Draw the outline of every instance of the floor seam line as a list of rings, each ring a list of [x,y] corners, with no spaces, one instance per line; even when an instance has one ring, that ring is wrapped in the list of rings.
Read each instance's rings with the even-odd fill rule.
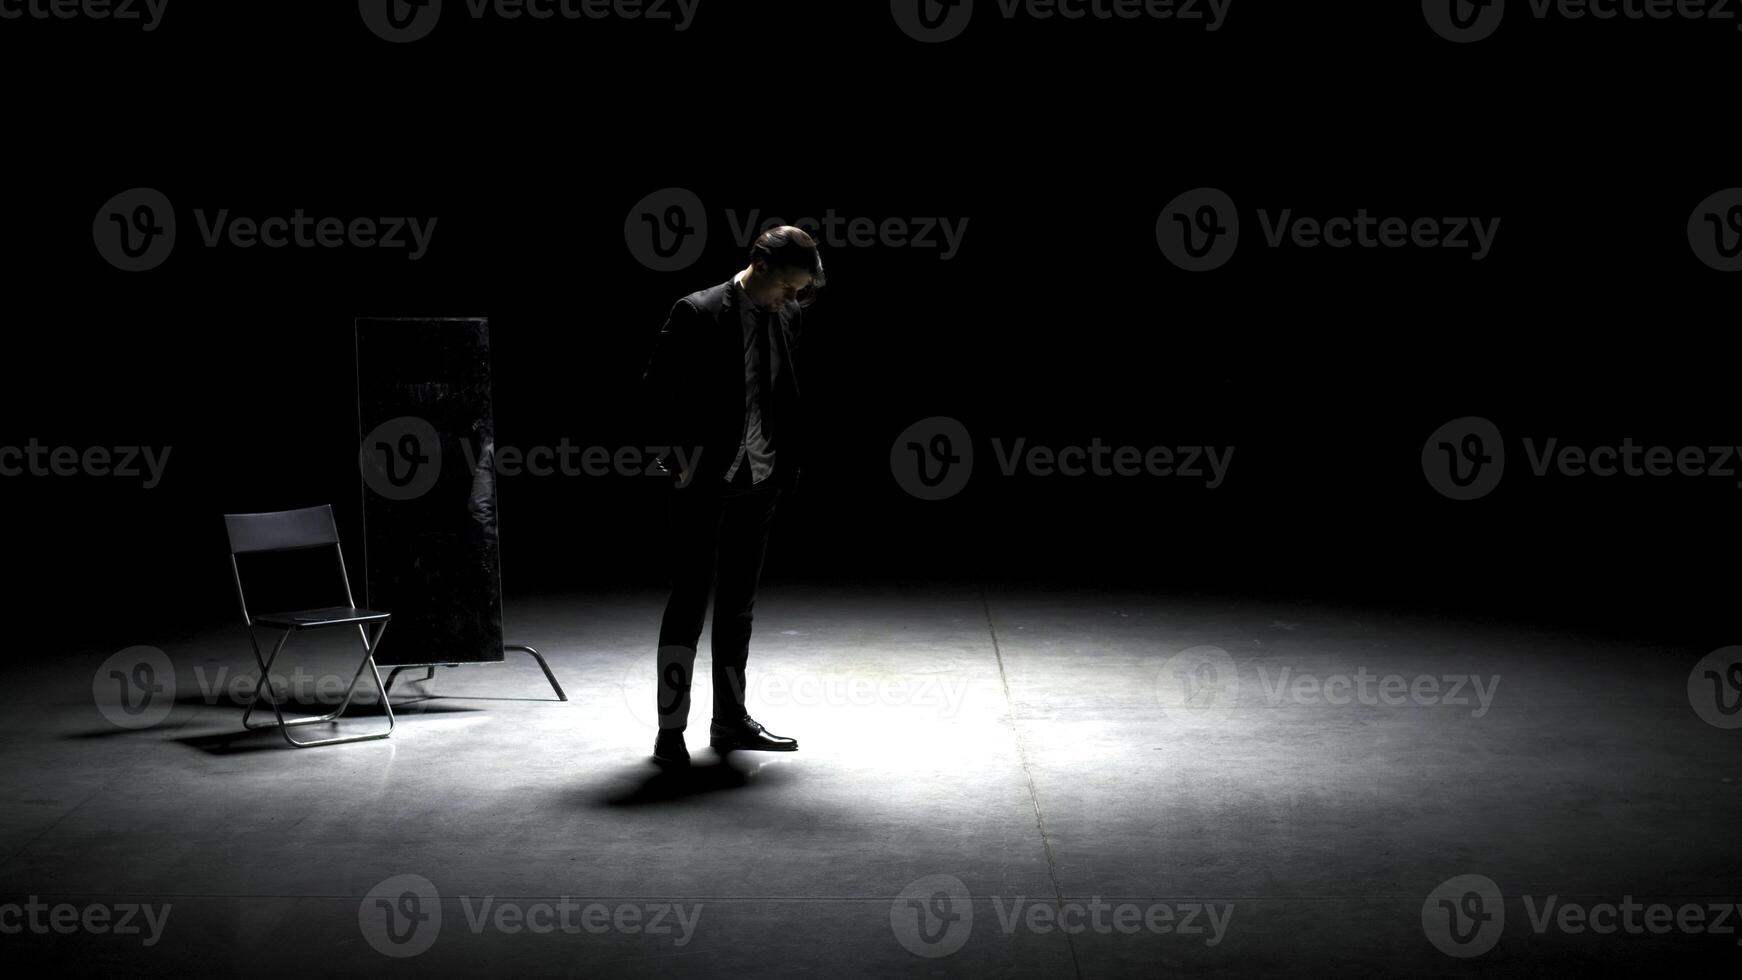
[[[1015,737],[1019,762],[1024,774],[1047,866],[1048,875],[1053,887],[1056,908],[1062,909],[1065,899],[1058,875],[1055,857],[1047,830],[1015,704],[995,628],[986,587],[983,580],[979,585],[983,611],[1009,713],[1012,730]],[[1083,975],[1072,935],[1067,931],[1065,935],[1072,962],[1074,975],[1081,980]]]

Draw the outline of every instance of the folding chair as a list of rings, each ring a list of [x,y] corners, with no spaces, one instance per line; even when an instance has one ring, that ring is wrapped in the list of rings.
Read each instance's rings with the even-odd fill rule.
[[[229,539],[232,569],[244,620],[260,670],[260,681],[249,698],[242,724],[248,730],[277,726],[286,741],[296,748],[386,738],[393,732],[393,711],[373,657],[391,614],[355,607],[331,506],[320,506],[281,512],[224,515]],[[365,654],[338,708],[325,715],[286,720],[277,694],[273,689],[270,670],[291,635],[298,632],[356,624]],[[250,616],[237,555],[288,551],[329,546],[335,549],[347,605]],[[291,727],[334,722],[348,708],[365,667],[374,679],[389,725],[384,732],[302,741],[291,737]],[[256,625],[284,630],[270,656],[263,658]],[[272,704],[277,722],[248,723],[263,690]]]

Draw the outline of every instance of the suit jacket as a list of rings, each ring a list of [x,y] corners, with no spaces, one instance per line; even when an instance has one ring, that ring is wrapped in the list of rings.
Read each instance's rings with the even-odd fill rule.
[[[744,432],[746,410],[743,326],[735,292],[730,280],[678,299],[660,331],[642,378],[644,410],[652,444],[666,448],[660,463],[673,474],[679,467],[671,448],[681,447],[696,460],[696,473],[678,486],[690,486],[702,480],[722,480],[737,454]],[[802,331],[802,308],[790,302],[777,309],[768,356],[771,388],[762,421],[776,450],[773,479],[790,489],[797,482],[807,439],[801,411],[795,356]]]

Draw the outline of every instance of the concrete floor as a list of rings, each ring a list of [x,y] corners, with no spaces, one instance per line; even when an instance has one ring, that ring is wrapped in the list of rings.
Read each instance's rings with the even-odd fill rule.
[[[751,659],[752,711],[774,731],[801,739],[799,754],[716,758],[705,746],[705,705],[691,721],[692,773],[664,777],[650,765],[657,595],[613,595],[509,604],[509,639],[543,649],[573,700],[554,703],[531,661],[447,670],[397,691],[399,728],[389,740],[292,752],[272,733],[238,735],[240,710],[213,689],[245,674],[250,660],[237,625],[182,638],[139,637],[173,661],[177,701],[155,727],[129,730],[105,719],[108,649],[16,664],[6,672],[14,713],[0,734],[0,905],[2,949],[67,974],[236,974],[239,963],[268,974],[816,975],[1443,975],[1657,967],[1731,971],[1742,956],[1742,911],[1717,926],[1733,934],[1534,928],[1547,896],[1588,909],[1606,903],[1732,905],[1742,899],[1742,732],[1705,723],[1690,704],[1688,672],[1707,650],[1310,606],[1122,594],[981,591],[971,587],[766,591]],[[1467,874],[1493,881],[1504,922],[1486,953],[1456,958],[1434,944],[1472,953],[1448,934],[1438,897],[1465,904]],[[156,940],[107,928],[132,905],[164,917]],[[1370,676],[1367,703],[1327,703],[1337,676]],[[1438,704],[1422,677],[1448,688],[1463,675],[1465,705]],[[312,669],[338,671],[337,648],[320,647]],[[358,732],[384,720],[370,707],[343,728]],[[572,899],[566,923],[539,906]],[[1062,902],[1074,931],[1049,918]]]

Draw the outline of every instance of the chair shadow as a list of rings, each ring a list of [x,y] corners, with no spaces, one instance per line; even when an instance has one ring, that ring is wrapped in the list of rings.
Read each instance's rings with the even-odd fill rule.
[[[180,737],[168,740],[218,756],[271,751],[295,751],[296,747],[287,744],[276,728],[247,730],[238,728],[238,730],[204,735]],[[382,726],[363,726],[349,725],[337,728],[330,724],[298,726],[294,732],[296,738],[308,740],[345,735],[365,734],[371,731],[380,730]]]
[[[292,750],[276,726],[253,729],[242,729],[238,713],[236,730],[208,734],[178,737],[169,740],[216,755],[273,750]],[[295,726],[293,736],[305,740],[364,733],[380,729],[386,715],[379,701],[351,703],[338,722]],[[399,725],[423,716],[478,712],[486,709],[441,703],[442,699],[434,695],[414,696],[392,700],[395,719]],[[287,716],[292,718],[331,711],[335,705],[291,703],[282,706]],[[254,724],[274,718],[268,703],[256,708]],[[236,701],[232,706],[240,713],[244,706]],[[193,699],[202,704],[206,701]]]
[[[407,692],[393,696],[391,702],[395,716],[408,717],[423,714],[482,711],[487,709],[446,703],[459,700],[481,700],[472,698],[457,698],[450,696]],[[212,700],[198,696],[185,696],[176,698],[175,704],[236,711],[238,719],[249,705],[248,701],[231,697]],[[330,712],[339,706],[334,702],[311,702],[289,699],[279,705],[288,718]],[[379,699],[371,697],[367,699],[355,699],[346,708],[343,718],[385,717],[385,711]],[[255,721],[274,718],[271,702],[262,698],[254,709]]]
[[[640,769],[625,771],[624,776],[630,778],[627,787],[620,781],[595,800],[596,805],[613,808],[642,806],[675,802],[716,792],[750,789],[784,781],[786,767],[768,766],[765,761],[742,762],[740,753],[712,759],[706,757],[696,758],[688,767],[668,767],[648,761],[645,765],[652,767],[652,773],[642,775]]]
[[[213,701],[195,695],[176,699],[176,704],[220,710],[227,715],[232,713],[236,728],[207,735],[181,736],[167,740],[218,754],[237,752],[257,752],[266,748],[291,748],[275,728],[242,729],[242,714],[247,704],[232,697]],[[330,735],[355,735],[359,726],[353,722],[385,721],[387,714],[379,701],[352,701],[338,721],[346,727],[333,730],[333,724],[296,726],[297,738],[323,738]],[[423,715],[471,714],[487,709],[449,703],[440,695],[413,695],[394,699],[394,717],[402,724]],[[112,726],[70,732],[60,736],[68,740],[94,740],[131,735],[151,735],[167,728],[180,728],[165,724],[151,728],[119,728]],[[337,705],[289,701],[280,706],[291,719],[326,713]],[[254,724],[273,719],[271,703],[263,703],[254,709]],[[268,745],[235,745],[236,740],[252,740],[261,735],[273,736]]]

